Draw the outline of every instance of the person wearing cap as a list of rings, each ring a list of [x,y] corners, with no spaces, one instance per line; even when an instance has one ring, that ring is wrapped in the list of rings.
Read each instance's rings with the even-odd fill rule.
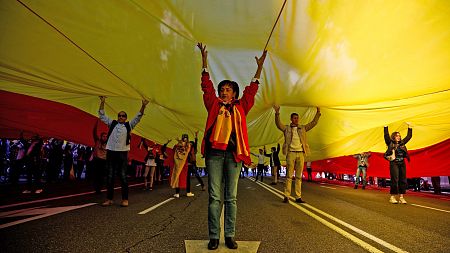
[[[209,197],[208,208],[209,250],[214,250],[218,248],[220,235],[220,219],[222,207],[221,196],[224,195],[224,227],[225,245],[231,249],[238,249],[235,239],[235,230],[237,207],[237,186],[242,163],[249,165],[251,163],[247,129],[246,116],[254,104],[254,99],[259,87],[259,79],[267,52],[265,50],[260,58],[255,57],[257,65],[257,70],[250,84],[244,89],[243,96],[239,100],[239,87],[236,82],[229,80],[224,80],[219,83],[217,93],[210,78],[207,68],[207,54],[206,47],[201,43],[196,44],[201,51],[203,68],[201,76],[201,86],[203,93],[203,101],[208,113],[202,146],[202,153],[205,157],[206,166],[209,174],[208,179],[208,189]],[[222,181],[226,185],[222,193]]]

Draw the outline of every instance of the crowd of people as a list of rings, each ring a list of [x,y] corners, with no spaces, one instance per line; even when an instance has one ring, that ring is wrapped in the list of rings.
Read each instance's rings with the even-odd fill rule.
[[[25,189],[21,192],[25,194],[34,192],[38,194],[43,192],[43,182],[50,184],[58,181],[69,180],[79,180],[93,176],[94,171],[94,167],[92,162],[93,148],[78,144],[68,142],[54,138],[43,138],[37,135],[27,140],[21,135],[19,139],[15,140],[1,139],[1,171],[3,181],[7,182],[14,186],[18,185],[21,176],[25,175],[27,183]]]

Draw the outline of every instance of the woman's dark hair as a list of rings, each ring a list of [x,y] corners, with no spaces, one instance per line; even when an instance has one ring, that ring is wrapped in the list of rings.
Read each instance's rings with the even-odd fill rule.
[[[394,141],[395,141],[395,138],[397,134],[401,134],[398,132],[393,132],[391,135],[391,140]],[[400,139],[401,141],[401,138]]]
[[[220,92],[221,88],[225,85],[229,85],[236,94],[235,100],[239,98],[239,86],[236,82],[229,80],[223,80],[218,84],[218,88],[217,92],[220,97]]]

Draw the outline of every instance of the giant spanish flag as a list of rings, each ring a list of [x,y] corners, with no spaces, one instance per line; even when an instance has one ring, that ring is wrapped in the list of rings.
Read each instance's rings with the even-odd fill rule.
[[[256,69],[255,56],[260,56],[284,0],[235,0],[157,1],[135,0],[122,1],[98,0],[0,0],[0,135],[7,138],[20,131],[42,132],[87,144],[98,109],[100,95],[107,96],[106,111],[113,118],[121,109],[132,115],[139,110],[142,99],[151,100],[146,113],[133,133],[162,144],[187,132],[191,138],[198,129],[202,138],[206,115],[200,85],[201,57],[195,43],[202,42],[207,45],[209,69],[214,83],[227,79],[237,80],[242,90],[250,81]],[[357,1],[353,0],[288,0],[268,44],[268,54],[255,104],[247,117],[250,144],[253,148],[270,147],[283,140],[282,133],[275,127],[272,105],[281,105],[281,119],[288,125],[290,112],[300,113],[302,123],[307,123],[314,117],[315,107],[321,107],[322,116],[317,126],[307,133],[312,153],[308,160],[333,159],[364,151],[384,153],[383,125],[406,136],[407,122],[413,125],[413,138],[407,145],[410,150],[426,150],[435,146],[444,151],[412,161],[415,171],[433,171],[426,162],[441,166],[433,175],[450,174],[448,140],[450,133],[450,2],[446,0]],[[56,107],[50,111],[35,103],[42,100],[49,101]],[[38,115],[44,112],[50,120],[37,126]]]

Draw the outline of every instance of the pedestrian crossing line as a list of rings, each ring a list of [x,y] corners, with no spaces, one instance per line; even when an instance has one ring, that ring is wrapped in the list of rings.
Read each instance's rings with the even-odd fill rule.
[[[434,210],[444,212],[450,213],[450,211],[436,208],[426,206],[415,204],[411,204],[409,205],[420,207]]]
[[[383,240],[349,224],[341,220],[306,203],[300,204],[289,202],[293,206],[331,229],[354,242],[354,243],[371,252],[384,252],[365,242],[333,224],[327,221],[303,207],[304,206],[318,213],[351,230],[371,240],[376,242],[385,247],[395,252],[400,253],[407,253],[407,251],[397,247]],[[255,182],[262,187],[271,192],[275,195],[283,199],[285,194],[279,190],[275,188],[260,182]],[[292,197],[289,198],[293,199]]]
[[[149,208],[145,210],[138,213],[138,214],[142,215],[152,211],[161,206],[175,199],[176,198],[172,197],[168,199]]]

